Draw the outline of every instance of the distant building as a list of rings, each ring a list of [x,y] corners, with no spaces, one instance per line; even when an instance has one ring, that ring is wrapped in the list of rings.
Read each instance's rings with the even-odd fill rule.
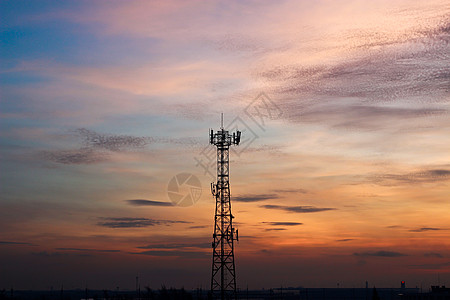
[[[427,293],[406,293],[402,296],[402,300],[450,300],[450,288],[446,288],[445,286],[431,286],[431,291]]]

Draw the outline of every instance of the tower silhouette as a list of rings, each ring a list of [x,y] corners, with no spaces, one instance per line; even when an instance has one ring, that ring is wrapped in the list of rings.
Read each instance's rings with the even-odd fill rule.
[[[223,128],[223,115],[222,113],[221,124],[221,128],[215,133],[211,128],[210,133],[210,144],[217,146],[217,183],[211,183],[211,191],[216,203],[215,210],[213,242],[212,241],[213,254],[211,282],[211,291],[214,298],[227,299],[236,299],[236,280],[234,254],[234,240],[238,240],[238,231],[232,226],[233,217],[231,210],[229,175],[229,147],[232,145],[239,145],[241,136],[241,131],[236,131],[231,134]]]

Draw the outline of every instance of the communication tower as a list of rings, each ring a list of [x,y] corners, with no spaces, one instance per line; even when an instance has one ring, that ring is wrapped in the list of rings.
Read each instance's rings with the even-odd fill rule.
[[[212,244],[213,252],[211,283],[211,291],[214,298],[219,298],[223,300],[236,298],[236,280],[234,254],[234,240],[238,240],[238,231],[233,227],[232,222],[234,217],[231,212],[230,190],[229,177],[229,147],[233,145],[239,145],[241,137],[241,132],[237,131],[230,134],[223,126],[223,114],[222,114],[220,130],[216,131],[210,130],[210,144],[217,146],[217,183],[211,183],[211,190],[216,202],[215,211],[213,240]]]

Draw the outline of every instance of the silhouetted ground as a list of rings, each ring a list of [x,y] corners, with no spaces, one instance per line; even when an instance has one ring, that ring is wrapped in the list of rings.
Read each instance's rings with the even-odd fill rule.
[[[431,292],[421,293],[419,289],[353,288],[276,288],[265,290],[239,290],[237,299],[285,300],[295,299],[310,300],[390,300],[429,299],[450,300],[450,294],[434,293]],[[157,290],[153,290],[148,288],[138,291],[86,290],[78,289],[80,290],[24,291],[16,291],[4,290],[0,291],[0,299],[35,300],[52,300],[109,299],[132,299],[173,300],[207,300],[212,299],[211,295],[208,291],[200,290],[187,291],[183,289],[176,289],[163,287]]]
[[[137,299],[168,300],[193,300],[192,292],[188,292],[183,289],[178,289],[162,287],[162,288],[154,292],[152,289],[148,288],[142,291],[123,291],[101,290],[90,290],[86,289],[84,290],[78,289],[80,290],[40,291],[8,291],[4,290],[0,292],[0,299],[29,300],[70,300],[91,299],[95,300],[106,299]],[[203,297],[198,297],[195,299],[200,299]]]

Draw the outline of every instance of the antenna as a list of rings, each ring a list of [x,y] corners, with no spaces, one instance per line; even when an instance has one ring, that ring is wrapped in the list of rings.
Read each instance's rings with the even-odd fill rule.
[[[221,129],[225,128],[223,126],[223,121],[224,115],[225,114],[221,113]]]
[[[217,182],[211,184],[211,191],[216,201],[214,224],[214,229],[212,245],[213,251],[213,256],[211,282],[211,292],[214,299],[236,299],[236,283],[234,253],[234,241],[238,239],[238,231],[233,227],[232,222],[234,217],[231,212],[231,206],[229,176],[229,147],[233,145],[238,145],[241,137],[241,131],[236,131],[231,134],[223,128],[223,112],[221,115],[221,129],[215,132],[211,129],[210,136],[210,144],[217,146]]]

